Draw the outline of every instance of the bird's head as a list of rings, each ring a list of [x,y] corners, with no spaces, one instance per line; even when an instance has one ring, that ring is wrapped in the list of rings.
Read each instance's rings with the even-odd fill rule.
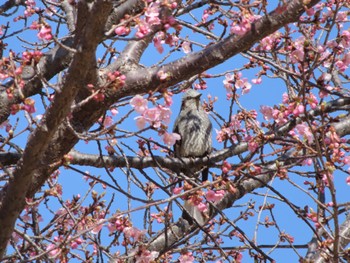
[[[200,98],[202,94],[193,89],[190,89],[186,91],[187,92],[183,95],[182,102],[182,109],[187,108],[198,108],[200,104]]]

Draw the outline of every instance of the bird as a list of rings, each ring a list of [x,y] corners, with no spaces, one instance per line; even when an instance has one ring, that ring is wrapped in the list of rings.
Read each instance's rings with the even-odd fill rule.
[[[202,157],[208,155],[212,149],[212,124],[208,115],[203,108],[200,102],[201,93],[193,89],[188,89],[183,96],[181,107],[179,114],[175,121],[173,132],[179,134],[181,137],[174,146],[174,153],[175,157]],[[199,210],[197,206],[186,200],[184,206],[183,218],[184,218],[191,224],[193,224],[193,218],[198,224],[203,225],[205,221],[204,215]],[[208,167],[205,167],[202,172],[202,182],[207,181],[209,171]],[[189,177],[193,177],[194,170],[188,169]]]

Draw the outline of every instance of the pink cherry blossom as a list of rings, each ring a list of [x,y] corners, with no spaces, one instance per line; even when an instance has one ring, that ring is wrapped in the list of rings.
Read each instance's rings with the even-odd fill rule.
[[[348,12],[340,11],[342,12],[338,12],[336,17],[336,21],[339,22],[343,22],[348,20],[347,15],[348,17]]]
[[[344,30],[341,34],[341,42],[340,42],[342,47],[345,48],[349,48],[350,46],[350,34],[349,30]]]
[[[225,193],[224,190],[218,190],[216,191],[210,190],[209,189],[206,195],[206,199],[209,201],[216,203],[220,201],[224,196]]]
[[[231,164],[227,161],[225,160],[223,163],[222,168],[222,172],[225,174],[227,174],[232,168]]]
[[[138,251],[138,253],[136,253],[135,258],[136,259],[135,263],[150,263],[155,262],[154,260],[158,257],[159,253],[159,252],[154,251],[150,251],[146,249],[142,249],[142,251]]]
[[[297,49],[293,51],[292,52],[290,56],[292,62],[294,63],[298,63],[304,60],[304,51],[301,49]]]
[[[269,36],[268,36],[264,38],[260,41],[260,45],[262,50],[268,51],[272,49],[273,41],[273,39],[271,35]]]
[[[138,116],[133,119],[136,120],[136,124],[138,128],[138,129],[142,129],[145,128],[146,122],[147,122],[144,116]]]
[[[348,155],[349,156],[345,156],[343,160],[344,164],[350,165],[350,156]]]
[[[164,133],[163,138],[164,143],[169,146],[173,146],[176,142],[176,141],[181,139],[181,136],[179,134],[175,133],[166,133],[168,132]]]
[[[136,36],[139,38],[142,38],[146,36],[150,31],[149,24],[143,20],[141,19],[140,18],[138,25],[136,26],[137,30]]]
[[[108,127],[112,125],[113,124],[113,120],[111,116],[105,116],[103,119],[102,116],[99,120],[100,122],[103,121],[103,125],[104,127]]]
[[[298,105],[294,108],[293,113],[295,116],[298,116],[304,113],[305,109],[304,105],[300,104]]]
[[[159,119],[165,123],[165,124],[169,124],[170,122],[171,113],[172,113],[170,109],[170,108],[162,106],[163,105],[158,105],[157,107],[159,110],[160,114]]]
[[[307,125],[306,123],[304,123],[296,125],[295,130],[302,136],[307,139],[308,143],[312,143],[314,141],[314,137],[310,129]]]
[[[184,41],[181,45],[181,47],[184,53],[187,54],[191,52],[192,51],[191,44],[190,42],[186,41]]]
[[[163,94],[164,99],[165,103],[165,106],[169,107],[173,104],[173,100],[172,98],[173,94],[170,92],[166,92],[164,93]]]
[[[58,247],[54,244],[50,244],[46,247],[46,251],[50,254],[48,255],[52,258],[56,258],[61,252],[61,249],[57,248]]]
[[[178,195],[176,194],[180,194],[183,189],[183,187],[175,187],[173,190],[173,194]]]
[[[181,255],[179,258],[179,263],[193,263],[195,259],[192,254],[191,252],[186,252],[186,253]]]
[[[312,165],[313,162],[311,158],[306,158],[308,159],[304,159],[302,163],[303,165],[307,165],[308,166]]]
[[[179,38],[174,34],[167,34],[166,36],[165,43],[171,47],[172,47],[178,44]]]
[[[202,22],[206,22],[209,17],[209,15],[208,10],[204,10],[201,20]]]
[[[231,93],[232,91],[232,86],[234,82],[235,78],[233,74],[228,73],[225,75],[225,79],[223,81],[224,86],[228,93]]]
[[[98,234],[101,230],[103,226],[104,225],[99,223],[103,221],[102,220],[103,219],[98,220],[97,225],[97,226],[90,231],[92,234]]]
[[[282,96],[282,102],[285,104],[289,104],[289,97],[287,93],[283,93]]]
[[[346,179],[347,186],[348,184],[350,187],[350,177],[349,175]]]
[[[114,31],[116,35],[121,36],[127,36],[131,31],[129,27],[123,26],[118,26],[120,27],[116,27]]]
[[[194,85],[194,89],[199,90],[203,90],[207,89],[207,83],[205,81],[201,80],[199,83],[195,83]]]
[[[158,107],[153,107],[155,108],[147,109],[145,110],[143,114],[144,117],[146,121],[150,123],[153,127],[158,128],[159,128],[161,123],[160,121],[161,111]]]
[[[126,226],[126,222],[128,221],[123,220],[123,218],[122,217],[118,217],[113,223],[113,221],[108,223],[107,227],[110,233],[112,233],[116,231],[123,231],[123,230]]]
[[[35,106],[35,102],[34,100],[30,98],[26,98],[24,102],[24,104],[23,109],[29,113],[35,113],[36,111]]]
[[[78,248],[79,245],[83,243],[83,239],[82,238],[79,238],[75,239],[75,240],[71,242],[70,246],[73,250],[74,249]]]
[[[54,258],[58,256],[61,252],[61,250],[57,248],[56,247],[54,244],[49,244],[46,249],[46,251],[49,251],[49,254],[51,258]]]
[[[112,115],[115,116],[118,114],[118,109],[117,108],[113,108],[110,110]]]
[[[147,99],[145,99],[141,96],[139,95],[135,95],[130,101],[131,106],[135,109],[135,111],[141,114],[143,114],[148,108],[147,103],[148,105],[148,103]]]
[[[50,40],[52,39],[51,28],[49,25],[42,25],[40,30],[38,34],[37,35],[39,39],[46,40]]]
[[[248,144],[248,150],[251,152],[255,152],[259,146],[259,144],[253,139],[249,141]]]
[[[163,53],[164,49],[162,45],[162,43],[163,45],[165,41],[163,39],[158,33],[153,39],[154,46],[156,47],[157,51],[161,54]]]
[[[260,107],[260,111],[263,115],[265,120],[268,120],[266,121],[273,119],[273,108],[269,106],[265,106],[263,105],[261,106]]]
[[[216,135],[217,133],[216,139],[218,142],[222,142],[226,139],[227,135],[231,132],[230,131],[229,129],[224,127],[225,128],[223,128],[220,130],[215,129]]]
[[[308,102],[311,108],[311,109],[315,109],[318,105],[318,100],[316,96],[314,94],[310,93],[308,98],[307,99]]]
[[[253,79],[251,80],[253,84],[261,84],[262,83],[262,79],[260,78],[256,78],[258,79]]]
[[[162,223],[163,221],[163,217],[159,214],[152,213],[150,214],[152,218],[156,219],[158,223]]]
[[[327,187],[328,185],[329,187],[330,183],[329,181],[333,181],[334,178],[332,173],[328,172],[324,172],[322,175],[322,180]]]
[[[197,207],[199,211],[204,213],[208,211],[208,206],[205,204],[201,202],[201,203],[198,204]]]
[[[231,129],[236,130],[240,129],[241,127],[241,120],[240,120],[238,115],[236,114],[231,116],[231,120],[229,125]]]
[[[242,77],[242,73],[240,72],[236,74],[235,88],[238,89],[242,88],[242,93],[243,95],[249,93],[250,89],[251,89],[252,85],[249,83],[247,78],[240,78]]]
[[[159,18],[159,2],[152,2],[148,7],[145,13],[147,23],[150,25],[159,25],[161,22]]]
[[[248,19],[244,18],[243,19],[240,24],[234,23],[232,24],[230,30],[231,34],[236,34],[241,36],[246,34],[247,32],[251,30],[251,23]]]

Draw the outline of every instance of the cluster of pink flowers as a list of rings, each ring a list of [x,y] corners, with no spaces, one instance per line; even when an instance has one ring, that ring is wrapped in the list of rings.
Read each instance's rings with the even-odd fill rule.
[[[158,223],[162,223],[164,222],[164,218],[170,218],[172,217],[172,213],[171,210],[168,209],[168,206],[167,206],[158,213],[151,213],[151,217],[156,220],[157,220]]]
[[[231,34],[236,34],[240,36],[242,36],[244,35],[251,30],[251,26],[253,22],[260,18],[260,16],[256,15],[246,15],[246,16],[240,19],[240,21],[235,21],[231,24],[230,31]]]
[[[22,59],[24,64],[31,64],[31,63],[33,60],[36,65],[38,63],[43,55],[44,54],[40,51],[37,50],[33,51],[26,51],[22,53]]]
[[[47,40],[47,41],[51,40],[53,36],[52,35],[51,27],[48,25],[42,25],[38,34],[37,35],[39,39],[43,40]]]
[[[61,249],[58,247],[60,246],[53,243],[49,244],[46,248],[47,253],[48,252],[50,257],[52,258],[56,258],[61,252]],[[54,242],[61,242],[63,241],[63,237],[56,237],[58,236],[54,237]]]
[[[232,74],[228,73],[225,75],[225,79],[223,81],[224,87],[227,89],[228,99],[234,90],[235,91],[239,89],[242,89],[242,94],[248,94],[251,88],[253,86],[249,83],[247,78],[242,78],[242,73],[240,72]]]
[[[115,72],[108,72],[107,75],[108,80],[111,82],[111,85],[108,86],[111,87],[116,90],[117,89],[125,85],[126,77],[126,76],[122,74],[122,73],[118,71],[113,71]]]
[[[230,163],[229,162],[225,160],[223,163],[222,168],[221,168],[223,173],[226,174],[230,171],[231,171],[232,167]]]
[[[151,263],[155,262],[154,260],[158,257],[159,253],[159,252],[147,250],[145,246],[139,246],[135,248],[130,250],[130,254],[135,256],[135,263]],[[121,261],[116,261],[119,263],[125,262],[125,260]]]
[[[121,232],[127,227],[130,227],[131,224],[127,217],[117,217],[117,218],[113,220],[108,223],[107,227],[110,233],[112,233],[116,231]]]
[[[23,19],[27,20],[27,19],[35,14],[39,14],[43,12],[44,11],[48,16],[52,16],[53,12],[56,12],[57,9],[55,5],[50,5],[45,9],[40,8],[37,6],[36,5],[36,1],[34,0],[25,0],[24,3],[25,9],[23,15],[20,15],[14,18],[15,23],[16,22],[19,21]]]
[[[259,44],[256,50],[264,51],[268,51],[272,50],[275,46],[279,44],[281,40],[281,36],[282,34],[280,32],[276,31],[276,32],[262,39]]]
[[[225,191],[223,190],[215,190],[217,191],[212,190],[208,190],[206,194],[206,197],[207,201],[208,201],[215,203],[219,203],[217,202],[221,201],[225,194]]]
[[[275,107],[273,108],[269,106],[261,106],[260,108],[260,112],[262,113],[265,120],[269,120],[274,119],[277,124],[282,125],[287,122],[290,115],[293,115],[297,117],[305,113],[305,105],[297,101],[289,101],[289,97],[288,97],[287,93],[284,93],[282,103],[283,101],[284,105],[280,105],[280,107]],[[308,105],[309,105],[311,109],[315,109],[318,105],[318,101],[315,95],[314,95],[310,92],[306,97],[306,101]]]
[[[237,139],[236,134],[241,128],[241,120],[239,116],[237,115],[232,115],[231,117],[231,121],[228,125],[221,128],[221,130],[216,130],[216,134],[217,134],[216,138],[218,142],[222,142],[228,139],[232,140],[233,142],[237,142]]]
[[[124,235],[127,240],[128,238],[128,242],[131,244],[135,244],[134,243],[142,241],[143,238],[146,232],[146,230],[139,230],[138,228],[134,227],[125,227],[123,230]]]
[[[303,61],[304,59],[304,49],[305,37],[303,36],[301,36],[293,42],[293,46],[294,50],[291,52],[290,57],[291,61],[294,63],[299,63]]]
[[[200,212],[205,212],[208,210],[208,206],[204,201],[201,195],[205,195],[206,200],[210,202],[217,203],[222,200],[225,194],[225,190],[213,190],[209,189],[205,194],[203,191],[198,191],[188,196],[184,196],[181,198],[189,201],[189,202],[198,208]],[[180,194],[182,190],[189,190],[191,189],[187,189],[186,184],[185,187],[177,187],[173,189],[173,194]]]
[[[163,53],[164,49],[163,44],[167,44],[170,47],[172,47],[178,44],[179,38],[175,35],[177,34],[171,34],[163,31],[159,31],[153,38],[153,42],[155,47],[160,54]]]
[[[170,123],[171,109],[165,106],[159,105],[152,108],[148,108],[148,100],[139,95],[135,95],[131,100],[130,103],[133,108],[141,115],[135,118],[137,125],[139,129],[143,129],[148,122],[152,127],[157,129],[161,127],[164,123],[166,125]],[[180,135],[175,133],[170,133],[166,132],[162,132],[163,138],[164,143],[170,146],[174,145],[176,141],[180,139]],[[169,96],[167,99],[169,100]]]
[[[55,236],[53,239],[54,243],[49,244],[46,248],[46,252],[49,254],[50,258],[56,258],[62,253],[62,249],[60,245],[60,243],[66,242],[64,236]],[[81,238],[77,238],[73,240],[70,240],[70,244],[69,244],[71,249],[77,249],[80,245],[84,243],[84,242]],[[68,239],[71,239],[71,236],[69,236]]]
[[[53,38],[52,34],[52,30],[50,25],[41,23],[39,23],[36,21],[35,21],[30,25],[30,29],[35,30],[39,30],[37,37],[42,40],[46,40],[48,41],[52,39]]]
[[[26,98],[23,103],[23,105],[17,104],[15,104],[11,105],[11,114],[14,115],[20,111],[20,110],[24,110],[28,112],[29,113],[34,113],[36,112],[35,105],[35,100],[34,100],[30,98]]]
[[[314,224],[317,229],[321,227],[322,225],[318,220],[318,215],[316,211],[313,211],[310,207],[310,211],[307,215],[307,216]]]
[[[156,1],[154,2],[150,2],[146,9],[145,13],[145,17],[137,18],[133,21],[137,23],[136,28],[137,29],[136,36],[142,38],[149,34],[152,26],[159,25],[163,24],[164,28],[167,29],[171,27],[176,25],[175,18],[171,16],[166,18],[163,22],[160,17],[160,7],[165,4],[161,1]],[[121,25],[116,27],[114,31],[116,35],[122,36],[126,36],[131,32],[130,25],[126,21],[122,20]],[[163,50],[159,46],[160,40],[160,36],[154,38],[155,46],[157,42],[157,51]],[[177,4],[176,1],[170,1],[166,4],[172,9],[176,8]]]
[[[179,258],[179,263],[191,263],[195,262],[195,259],[191,252],[185,252],[184,254],[183,252]]]
[[[27,0],[23,3],[25,3],[26,9],[24,12],[24,17],[26,18],[31,17],[31,16],[39,11],[39,8],[37,7],[36,6],[35,0]]]
[[[297,136],[298,133],[302,137],[307,140],[308,144],[312,144],[314,140],[314,136],[311,129],[310,128],[307,123],[303,122],[303,123],[296,125],[297,126],[293,130],[288,133],[293,136]]]

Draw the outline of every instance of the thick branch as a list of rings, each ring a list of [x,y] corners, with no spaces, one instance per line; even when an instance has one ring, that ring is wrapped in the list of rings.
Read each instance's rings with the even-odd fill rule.
[[[25,204],[25,198],[31,184],[32,177],[36,168],[42,165],[40,162],[44,153],[57,129],[70,112],[72,103],[81,86],[81,79],[87,78],[96,65],[95,60],[95,51],[98,44],[101,40],[103,36],[103,26],[107,16],[110,11],[111,5],[106,2],[99,1],[95,5],[89,5],[82,2],[78,3],[78,15],[77,26],[78,30],[75,38],[74,45],[77,51],[74,56],[72,63],[66,77],[66,81],[59,95],[55,96],[55,100],[47,111],[38,127],[34,130],[29,138],[22,157],[19,161],[11,179],[2,192],[0,199],[0,225],[2,226],[0,230],[0,258],[5,251],[8,240],[12,232],[16,220],[23,209]]]
[[[211,45],[199,52],[190,54],[180,59],[160,67],[148,68],[143,68],[126,73],[126,84],[124,88],[117,91],[109,98],[115,101],[121,97],[138,94],[146,93],[154,90],[158,87],[164,86],[168,87],[176,84],[208,69],[218,65],[237,54],[248,49],[258,41],[274,32],[285,25],[289,23],[297,21],[305,9],[304,1],[296,0],[287,2],[284,12],[274,11],[267,16],[262,17],[252,24],[252,30],[242,36],[232,35],[223,40]],[[158,75],[159,71],[163,71],[170,74],[165,83],[161,81]],[[319,0],[313,0],[306,6],[310,7],[321,1]]]
[[[9,0],[7,1],[3,4],[0,6],[0,15],[12,8],[19,5],[24,4],[24,1],[22,0]]]
[[[26,82],[26,86],[21,91],[24,97],[28,97],[38,93],[42,87],[42,78],[48,80],[55,76],[59,72],[66,68],[72,57],[72,55],[65,49],[59,46],[57,46],[46,53],[35,68],[31,66],[27,66],[24,70],[23,78]],[[11,105],[21,103],[23,99],[20,94],[17,90],[13,91],[13,98],[9,98],[6,89],[14,85],[13,81],[8,81],[3,87],[0,91],[0,123],[4,122],[9,116],[11,111]],[[66,46],[72,46],[73,42],[73,37],[69,37],[61,43]],[[38,74],[34,73],[38,71]]]
[[[91,166],[100,168],[105,166],[112,167],[125,167],[129,166],[130,168],[141,169],[152,167],[161,167],[169,169],[175,172],[181,171],[190,165],[197,167],[201,167],[205,165],[211,166],[230,157],[246,152],[248,148],[247,143],[241,143],[212,153],[208,157],[198,158],[184,158],[180,159],[171,157],[158,156],[148,157],[126,156],[127,157],[119,156],[101,156],[97,154],[87,154],[78,152],[73,150],[68,154],[72,157],[71,164],[80,165]],[[323,113],[328,113],[337,111],[350,104],[350,98],[339,98],[341,99],[334,100],[319,106],[314,109],[307,112],[307,116],[312,117],[316,117]],[[267,135],[274,133],[279,136],[283,136],[294,128],[296,124],[301,123],[306,116],[293,119],[282,126],[277,128],[272,132],[268,132]],[[350,134],[350,118],[349,116],[332,123],[337,133],[341,137]],[[3,166],[14,164],[22,157],[19,153],[0,153],[0,164],[5,165]]]

